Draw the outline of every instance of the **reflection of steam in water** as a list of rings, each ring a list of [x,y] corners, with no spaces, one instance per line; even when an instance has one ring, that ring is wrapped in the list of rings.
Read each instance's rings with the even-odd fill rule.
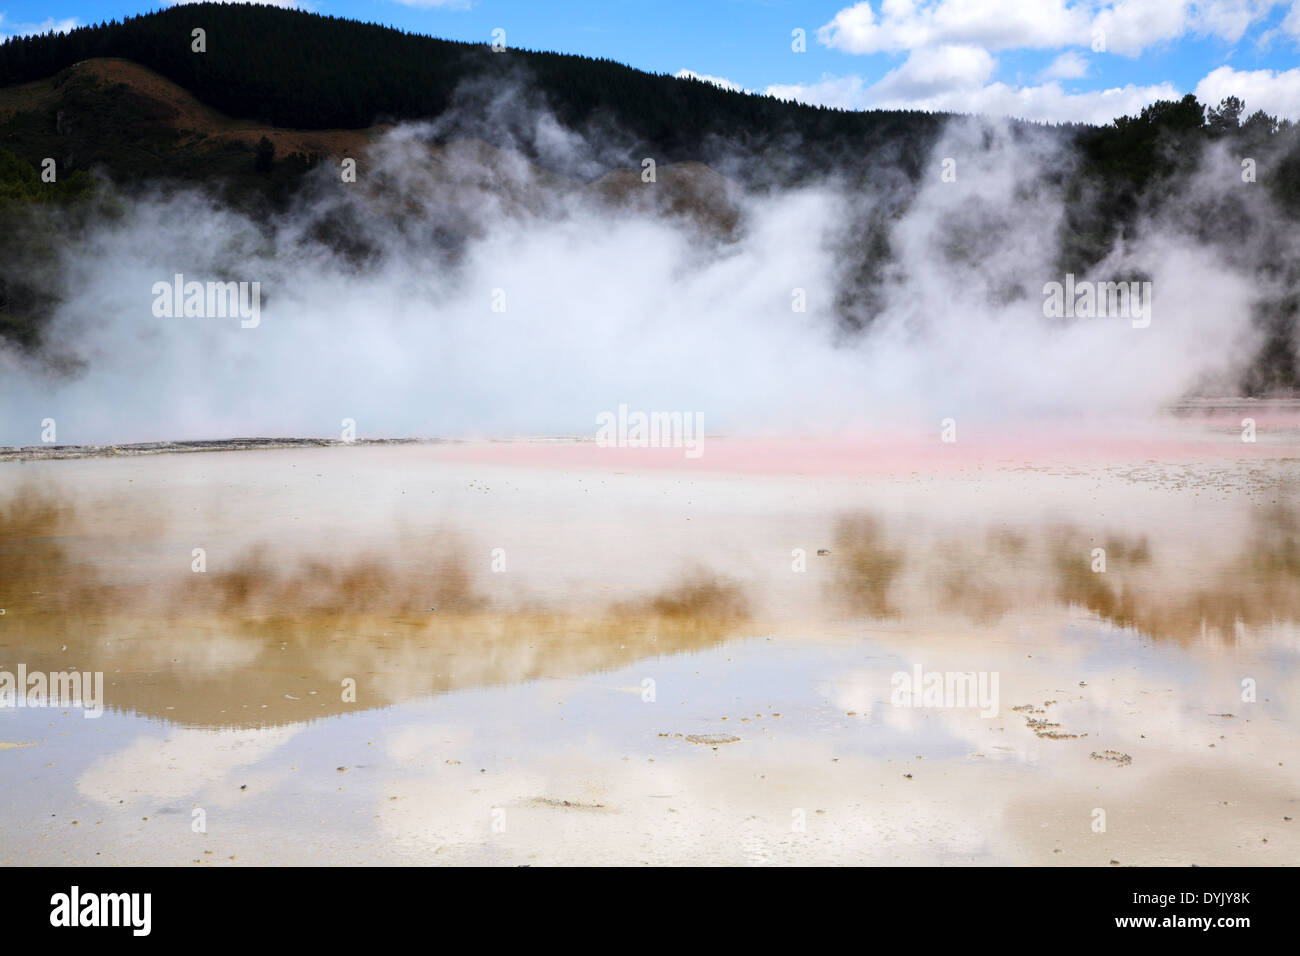
[[[618,601],[591,613],[522,604],[505,609],[474,585],[465,551],[449,544],[429,566],[398,563],[376,553],[338,562],[278,554],[263,542],[225,570],[189,575],[167,587],[152,582],[103,586],[97,565],[73,560],[71,542],[89,530],[72,507],[46,496],[23,493],[0,509],[0,597],[5,603],[7,645],[32,669],[76,666],[105,670],[109,709],[143,712],[198,726],[263,726],[388,705],[417,695],[611,669],[643,657],[707,648],[733,635],[750,616],[742,589],[704,571],[638,600]],[[356,703],[344,700],[340,684],[346,677],[356,682]]]
[[[873,618],[894,618],[898,613],[889,600],[890,588],[903,566],[904,542],[890,543],[885,540],[881,522],[871,515],[856,514],[841,518],[836,527],[833,553],[836,557],[838,574],[835,583],[835,593],[852,609]]]
[[[635,630],[635,622],[659,621],[682,635],[695,634],[707,635],[709,631],[721,627],[728,632],[746,622],[750,618],[749,603],[742,588],[733,583],[719,580],[706,571],[698,571],[691,581],[638,602],[620,603],[611,608],[614,617],[628,623],[624,626]]]
[[[475,590],[469,574],[467,557],[459,547],[443,548],[443,555],[426,571],[403,571],[378,554],[362,555],[341,564],[313,558],[304,559],[291,571],[272,559],[270,549],[263,543],[236,561],[233,568],[202,574],[175,591],[170,609],[173,614],[189,615],[203,608],[248,625],[254,622],[289,628],[304,616],[416,615],[433,611],[453,614],[486,611],[488,600]]]
[[[1103,540],[1107,564],[1106,573],[1094,573],[1090,555],[1091,541],[1077,529],[1058,533],[1053,546],[1060,601],[1084,607],[1107,622],[1158,639],[1187,641],[1209,634],[1232,644],[1245,628],[1254,629],[1300,620],[1300,538],[1297,511],[1279,502],[1253,513],[1246,539],[1222,553],[1184,554],[1180,570],[1153,561],[1146,537],[1135,540],[1112,536]]]
[[[616,560],[665,570],[660,576],[614,586],[599,567],[565,566],[566,585],[538,590],[512,579],[474,575],[485,513],[460,513],[463,526],[425,535],[434,546],[411,549],[404,531],[351,547],[346,533],[327,550],[314,550],[313,539],[291,542],[270,525],[206,574],[194,574],[170,552],[164,560],[140,544],[168,516],[136,512],[125,496],[73,508],[71,498],[28,484],[0,502],[0,592],[5,660],[44,670],[104,670],[108,707],[137,711],[196,726],[253,726],[291,722],[386,705],[430,693],[618,668],[644,657],[698,650],[772,625],[773,599],[806,637],[845,619],[881,619],[904,625],[903,640],[916,641],[927,623],[941,618],[974,624],[976,641],[1015,610],[1079,608],[1115,626],[1160,639],[1195,641],[1208,634],[1230,642],[1244,632],[1300,621],[1300,514],[1286,502],[1293,485],[1269,486],[1277,502],[1233,513],[1219,551],[1196,550],[1179,537],[1173,523],[1148,525],[1141,533],[1119,529],[1120,517],[1096,529],[1060,517],[1009,524],[994,513],[956,524],[933,512],[901,522],[892,510],[838,509],[800,520],[824,521],[831,554],[810,561],[814,588],[795,587],[788,565],[772,562],[723,569],[681,560],[670,537],[631,539]],[[788,553],[785,532],[754,511],[718,518],[721,534],[732,530],[747,552]],[[565,527],[579,547],[605,534],[595,521]],[[1091,570],[1094,547],[1107,550],[1106,572]],[[356,680],[356,703],[342,700],[343,679]]]
[[[103,589],[93,566],[78,566],[64,537],[77,523],[77,511],[71,502],[41,491],[32,484],[25,484],[6,500],[0,502],[0,604],[8,615],[21,614],[24,607],[45,615],[61,616],[94,605],[102,597]]]
[[[1090,537],[1073,528],[1054,531],[1051,544],[1053,565],[1058,578],[1057,595],[1063,604],[1082,606],[1102,619],[1120,627],[1129,628],[1136,626],[1137,598],[1130,579],[1125,576],[1126,571],[1132,572],[1151,562],[1148,545],[1144,538],[1136,542],[1114,535],[1107,537],[1101,546],[1107,566],[1104,571],[1094,568],[1094,543]]]
[[[1252,512],[1246,535],[1220,552],[1155,550],[1148,536],[1109,531],[1097,536],[1069,524],[1048,524],[1033,539],[1023,532],[995,528],[984,534],[942,535],[931,541],[902,532],[888,533],[883,519],[860,513],[842,518],[836,526],[834,601],[855,615],[878,619],[907,619],[930,615],[959,615],[979,627],[993,627],[1012,609],[1036,606],[1079,607],[1110,624],[1157,639],[1188,641],[1211,635],[1230,644],[1246,630],[1300,621],[1300,512],[1284,504],[1286,485],[1277,503]],[[1105,550],[1105,571],[1094,570],[1096,547]]]
[[[1173,637],[1185,640],[1211,629],[1225,641],[1232,641],[1242,628],[1254,629],[1300,620],[1300,512],[1279,502],[1255,514],[1246,541],[1208,577],[1209,584],[1194,589],[1181,601],[1139,605],[1134,612],[1134,627],[1155,637]],[[1198,555],[1197,559],[1209,562],[1223,559],[1218,555]]]

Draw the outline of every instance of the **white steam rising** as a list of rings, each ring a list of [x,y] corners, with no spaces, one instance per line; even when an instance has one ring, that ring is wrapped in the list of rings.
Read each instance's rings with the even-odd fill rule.
[[[593,435],[597,414],[619,407],[700,412],[709,434],[816,434],[951,417],[981,420],[1145,413],[1243,360],[1252,347],[1249,307],[1260,290],[1182,230],[1150,223],[1090,274],[1101,281],[1148,277],[1154,290],[1151,325],[1139,330],[1123,319],[1048,320],[1042,309],[1044,283],[1063,279],[1055,260],[1063,199],[1041,174],[1066,161],[1046,147],[1016,141],[999,125],[954,123],[931,157],[919,192],[893,226],[876,319],[860,334],[837,328],[834,303],[849,271],[843,238],[880,195],[840,182],[762,194],[726,188],[701,167],[661,167],[657,184],[626,172],[625,181],[583,186],[476,143],[429,149],[427,126],[398,127],[360,161],[358,183],[340,183],[336,165],[325,163],[308,195],[270,230],[191,191],[130,199],[123,213],[64,250],[63,303],[47,336],[48,348],[85,359],[81,373],[59,376],[17,352],[0,354],[6,388],[0,443],[37,444],[42,419],[55,418],[61,444],[252,436],[338,436],[342,418],[356,419],[359,436]],[[188,279],[261,282],[261,324],[244,330],[237,319],[154,317],[152,286],[180,272]],[[710,200],[737,213],[733,229],[704,207],[671,212],[650,193],[683,185],[717,192]],[[374,253],[359,264],[311,239],[322,221],[365,239]],[[592,150],[551,123],[548,149]],[[956,159],[956,182],[941,179],[944,157]],[[1231,189],[1231,168],[1203,179]],[[806,290],[807,312],[791,310],[796,288]],[[491,309],[497,289],[504,290],[505,312]]]

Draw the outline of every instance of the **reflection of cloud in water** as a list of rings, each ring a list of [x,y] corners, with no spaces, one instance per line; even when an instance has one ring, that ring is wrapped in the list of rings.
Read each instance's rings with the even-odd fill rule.
[[[84,796],[104,804],[115,804],[123,800],[134,803],[144,800],[169,801],[187,798],[204,799],[213,805],[226,805],[238,791],[238,783],[233,780],[234,771],[251,767],[273,754],[299,733],[300,728],[282,727],[242,730],[207,730],[172,728],[165,739],[144,735],[125,749],[97,759],[77,780],[77,790]],[[221,792],[213,792],[217,784],[224,785]]]
[[[653,763],[608,749],[522,750],[506,769],[486,776],[467,766],[429,767],[388,785],[376,803],[383,840],[417,857],[451,864],[521,862],[534,859],[557,865],[581,862],[606,865],[669,864],[686,860],[730,865],[788,864],[812,858],[844,864],[904,860],[933,862],[985,856],[990,837],[982,809],[955,801],[947,794],[916,790],[904,806],[881,792],[880,770],[873,765],[841,763],[830,776],[833,745],[820,734],[788,734],[778,741],[751,740],[728,760],[708,748],[675,756],[661,754]],[[503,810],[504,832],[492,831],[493,809]],[[794,810],[803,810],[804,831],[793,830]]]

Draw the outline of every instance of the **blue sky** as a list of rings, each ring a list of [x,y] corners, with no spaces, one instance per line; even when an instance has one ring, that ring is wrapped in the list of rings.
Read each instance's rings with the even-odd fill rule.
[[[316,12],[387,24],[440,37],[487,42],[494,28],[505,29],[507,45],[611,58],[645,70],[670,73],[686,70],[755,91],[844,107],[929,108],[1016,115],[1037,119],[1103,122],[1156,100],[1193,92],[1210,103],[1232,93],[1273,114],[1300,120],[1300,0],[889,0],[812,2],[795,0],[550,0],[303,0],[296,5]],[[155,8],[124,0],[0,0],[0,34],[12,34],[123,17]],[[805,30],[806,51],[792,51],[792,30]]]

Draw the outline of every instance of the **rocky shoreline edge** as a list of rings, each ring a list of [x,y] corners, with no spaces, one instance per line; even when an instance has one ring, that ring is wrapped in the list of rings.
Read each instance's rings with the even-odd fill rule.
[[[0,446],[0,461],[26,461],[99,457],[128,457],[160,454],[318,447],[430,444],[445,443],[445,439],[359,439],[353,440],[305,438],[234,438],[217,440],[165,441],[100,445],[66,445]]]

